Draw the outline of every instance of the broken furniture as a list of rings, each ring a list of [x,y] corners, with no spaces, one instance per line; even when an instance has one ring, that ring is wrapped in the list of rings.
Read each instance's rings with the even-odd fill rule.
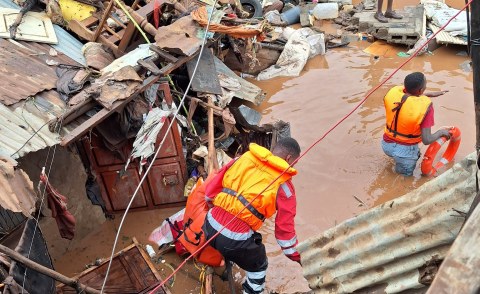
[[[104,143],[101,138],[106,136],[96,127],[89,136],[76,145],[79,147],[82,160],[96,175],[96,179],[101,191],[101,195],[105,203],[107,212],[117,212],[125,210],[143,174],[139,174],[139,164],[135,161],[129,164],[124,174],[122,174],[126,163],[131,153],[134,138],[129,140],[117,153],[112,152]],[[172,128],[168,133],[167,137],[149,173],[131,207],[133,209],[152,209],[160,207],[184,205],[183,189],[187,179],[185,158],[184,158],[180,134],[176,122],[173,122]],[[164,97],[166,103],[172,107],[172,99],[168,83],[162,82],[159,86],[160,97]],[[158,147],[167,130],[172,118],[168,117],[157,137],[156,147]]]
[[[137,240],[133,237],[133,243],[114,255],[109,275],[110,277],[105,286],[103,293],[121,294],[134,293],[148,293],[162,278],[155,268],[146,252],[141,247]],[[110,259],[106,259],[97,266],[86,270],[73,278],[80,282],[87,284],[92,288],[101,289],[104,280],[108,265]],[[63,284],[57,285],[57,293],[62,294],[72,293],[77,293],[75,290]],[[155,293],[162,294],[171,294],[167,288],[163,287]]]
[[[126,24],[121,23],[116,16],[112,16],[112,10],[116,0],[111,0],[100,18],[94,15],[82,21],[73,20],[69,22],[69,28],[80,37],[88,41],[95,42],[99,42],[105,45],[113,51],[116,58],[126,53],[126,50],[138,33],[138,32],[134,24],[131,20]],[[138,5],[138,1],[135,1],[132,6],[127,8],[129,8],[137,13],[140,17],[147,18],[153,12],[154,2],[156,1],[152,1],[148,4],[142,7]],[[107,25],[107,19],[112,18],[118,25],[119,29],[116,31]]]

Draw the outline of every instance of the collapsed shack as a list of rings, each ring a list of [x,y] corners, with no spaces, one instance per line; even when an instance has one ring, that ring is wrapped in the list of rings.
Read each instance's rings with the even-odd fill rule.
[[[210,38],[203,51],[196,74],[193,74],[205,31],[200,26],[208,17],[208,11],[196,6],[196,14],[184,16],[170,14],[175,19],[161,19],[160,24],[184,26],[170,31],[165,26],[159,31],[149,22],[155,9],[153,2],[140,5],[132,3],[125,9],[134,17],[121,25],[118,20],[119,7],[113,1],[97,7],[98,13],[81,20],[70,19],[68,27],[85,41],[99,41],[81,44],[56,24],[65,22],[51,17],[53,24],[46,22],[56,39],[21,41],[28,33],[23,21],[16,29],[15,40],[0,39],[2,76],[8,82],[0,86],[0,109],[2,113],[1,152],[8,159],[18,159],[20,163],[16,169],[24,169],[30,178],[37,182],[39,173],[48,193],[30,191],[32,197],[37,193],[35,213],[15,215],[15,221],[5,235],[12,236],[12,230],[18,232],[31,214],[40,219],[43,228],[49,219],[48,227],[59,225],[55,238],[45,235],[45,240],[55,243],[58,251],[65,252],[68,245],[59,238],[82,238],[91,230],[115,214],[125,210],[148,165],[153,162],[152,168],[131,207],[133,211],[185,205],[184,187],[190,177],[204,176],[206,170],[215,166],[219,167],[248,150],[248,144],[254,142],[269,148],[281,137],[290,136],[289,124],[281,121],[261,125],[261,114],[251,108],[262,103],[265,94],[259,88],[239,76],[225,65],[220,58],[221,40],[234,42],[235,37],[244,37],[241,42],[252,43],[252,38],[261,37],[265,25],[259,21],[254,29],[244,25],[231,26],[217,23],[208,34]],[[66,293],[73,291],[72,286],[77,279],[98,290],[98,281],[82,280],[90,273],[84,273],[80,276],[59,280],[69,285],[57,287]],[[43,197],[48,197],[49,206],[54,216],[62,215],[53,222],[42,209]],[[54,289],[33,288],[28,293],[53,293]],[[1,0],[0,5],[11,9],[19,9],[11,1]],[[56,155],[70,160],[50,165]],[[138,25],[149,34],[145,39],[136,30]],[[90,270],[101,278],[104,266],[100,265],[97,270]],[[161,279],[154,273],[152,277],[151,284],[155,284]],[[50,199],[55,199],[61,210],[50,205]],[[112,20],[119,26],[114,33],[110,27]],[[185,94],[189,80],[192,80],[192,90]],[[129,289],[135,292],[145,291],[149,285],[142,288]],[[186,104],[179,107],[180,99],[185,95]],[[162,144],[158,156],[153,156],[155,149]],[[97,210],[88,209],[91,204],[100,206]],[[32,21],[27,11],[25,23]],[[118,282],[113,278],[106,286]],[[20,19],[28,8],[19,13]],[[52,261],[46,266],[53,270]],[[58,43],[51,46],[42,42]],[[111,289],[106,293],[119,293]],[[26,8],[35,2],[28,1]],[[143,249],[139,249],[146,260]],[[46,11],[51,15],[50,7]]]
[[[443,174],[401,197],[371,209],[299,244],[298,249],[301,254],[304,275],[315,293],[368,293],[379,291],[384,293],[415,292],[424,293],[433,280],[441,263],[455,240],[464,222],[465,216],[475,196],[476,178],[476,156],[472,153]]]

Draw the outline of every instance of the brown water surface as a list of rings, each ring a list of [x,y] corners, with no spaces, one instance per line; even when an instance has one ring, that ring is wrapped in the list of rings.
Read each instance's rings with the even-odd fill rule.
[[[435,125],[431,131],[435,131],[442,126],[458,126],[462,132],[462,142],[454,161],[457,161],[474,151],[475,133],[472,86],[472,74],[461,70],[459,65],[468,59],[464,54],[465,47],[443,47],[436,50],[434,54],[417,57],[407,64],[390,80],[373,94],[357,111],[334,130],[297,164],[298,174],[294,179],[298,200],[296,227],[300,241],[320,233],[366,209],[354,196],[358,197],[370,207],[402,195],[420,186],[430,179],[421,176],[418,164],[413,177],[404,177],[393,173],[393,162],[383,153],[380,144],[383,134],[384,118],[383,97],[390,87],[403,83],[404,76],[414,71],[420,71],[426,74],[428,81],[428,91],[449,90],[446,95],[433,99],[435,110]],[[362,49],[372,44],[363,40],[346,48],[329,50],[325,56],[317,57],[310,61],[300,76],[293,78],[276,78],[271,80],[254,82],[268,93],[267,99],[259,109],[263,115],[263,123],[279,119],[291,122],[292,136],[297,139],[304,150],[313,143],[360,102],[370,90],[376,86],[407,59],[396,56],[399,51],[405,51],[409,48],[384,45],[385,53],[377,57],[364,53]],[[309,290],[302,276],[300,267],[284,257],[275,241],[271,223],[264,230],[270,264],[267,280],[267,287],[282,293]],[[427,148],[421,144],[422,155]]]

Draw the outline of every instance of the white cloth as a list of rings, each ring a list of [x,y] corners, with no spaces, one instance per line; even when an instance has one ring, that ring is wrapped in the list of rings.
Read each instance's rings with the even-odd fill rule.
[[[427,18],[431,20],[436,26],[441,27],[447,23],[449,19],[453,17],[460,10],[452,8],[441,2],[433,0],[425,0],[421,2],[423,3],[426,11]],[[454,36],[467,36],[467,15],[465,11],[463,11],[444,29],[449,33]]]
[[[148,114],[146,119],[144,123],[139,131],[133,144],[133,149],[131,155],[126,164],[125,169],[127,168],[131,160],[136,158],[140,158],[140,163],[139,172],[141,175],[142,171],[143,165],[146,165],[147,159],[155,153],[155,145],[157,137],[159,132],[162,128],[168,116],[172,114],[173,110],[163,110],[159,108],[153,108]]]

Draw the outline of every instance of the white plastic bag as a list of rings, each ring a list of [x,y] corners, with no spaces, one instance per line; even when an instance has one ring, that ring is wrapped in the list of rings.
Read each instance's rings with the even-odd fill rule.
[[[160,247],[164,244],[172,243],[174,241],[169,223],[165,220],[162,224],[153,231],[152,232],[149,237],[148,240],[155,243]],[[185,208],[168,218],[172,224],[176,221],[178,222],[183,220],[185,211]]]

